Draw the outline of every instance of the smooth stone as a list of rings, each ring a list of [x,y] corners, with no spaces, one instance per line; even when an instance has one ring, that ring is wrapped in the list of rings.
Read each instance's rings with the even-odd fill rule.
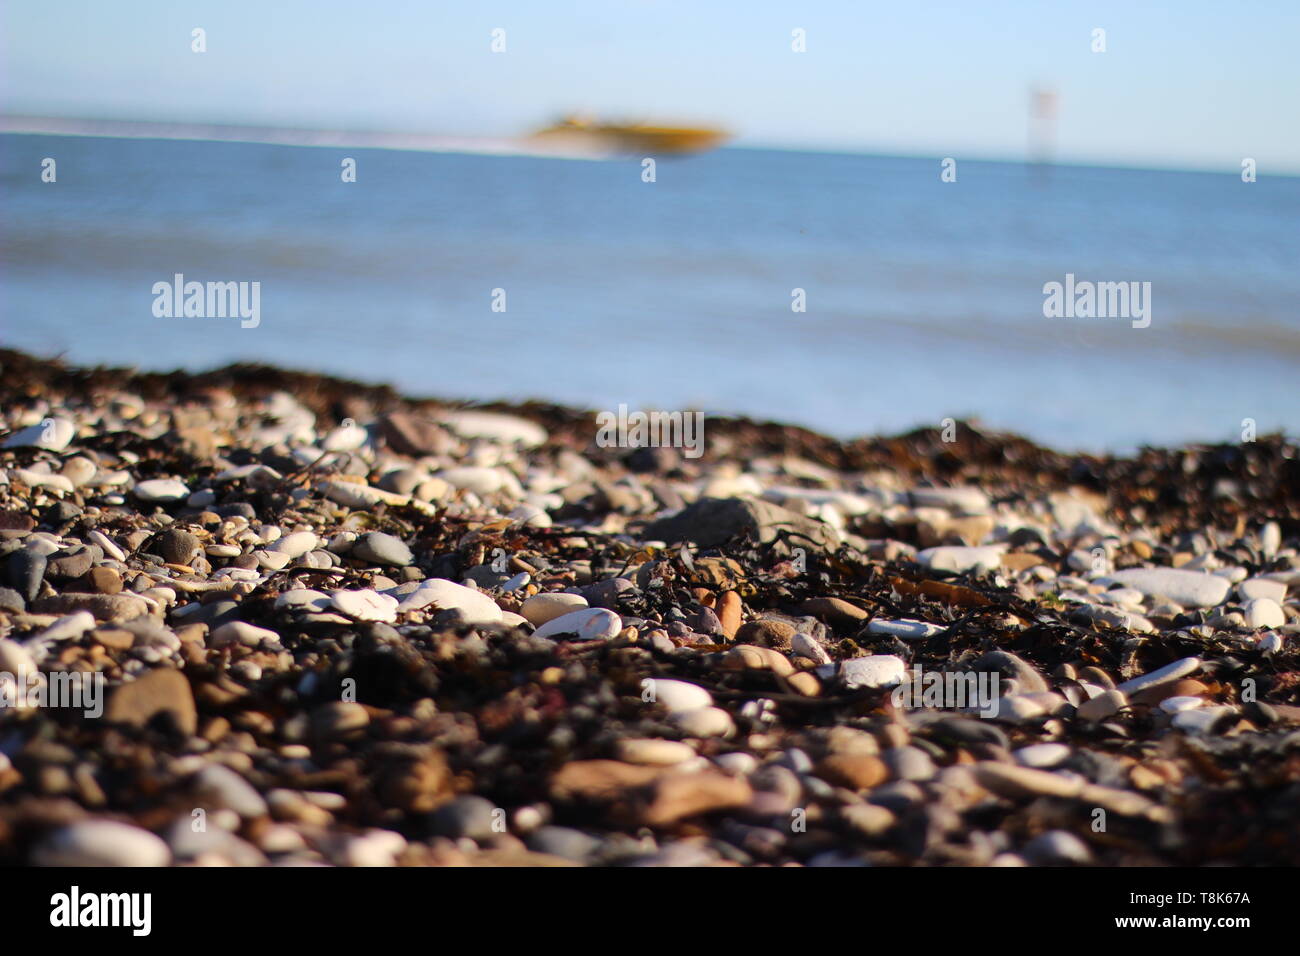
[[[527,847],[532,851],[558,857],[580,863],[587,863],[600,849],[603,843],[600,839],[575,829],[557,826],[545,825],[530,833],[525,840]]]
[[[913,507],[937,507],[964,514],[973,515],[986,514],[990,509],[990,502],[986,494],[976,487],[938,488],[918,488],[911,489],[908,493]]]
[[[1073,613],[1087,616],[1092,622],[1134,633],[1155,633],[1157,629],[1152,622],[1142,615],[1115,607],[1092,605],[1080,605]]]
[[[264,641],[279,642],[279,634],[272,630],[236,620],[225,623],[215,628],[210,634],[209,645],[215,647],[242,645],[248,647],[257,647]]]
[[[906,678],[906,663],[900,658],[893,655],[875,655],[844,661],[840,666],[840,678],[848,688],[888,688],[900,685]]]
[[[484,498],[503,490],[511,488],[518,483],[502,469],[486,466],[460,466],[439,471],[434,477],[442,480],[455,488],[471,492]]]
[[[105,566],[91,568],[87,578],[88,584],[95,592],[103,594],[118,594],[123,590],[123,583],[121,574],[113,568]]]
[[[343,424],[329,431],[321,441],[321,448],[326,452],[353,451],[363,447],[370,436],[366,429],[355,424]]]
[[[143,501],[153,503],[172,503],[185,500],[190,495],[190,489],[181,481],[174,479],[152,479],[139,482],[134,486],[133,492],[136,497]]]
[[[811,660],[820,665],[828,665],[833,663],[829,653],[819,641],[811,635],[801,632],[795,634],[791,642],[794,654]]]
[[[1044,716],[1048,711],[1041,703],[1028,695],[1019,694],[1001,697],[994,703],[992,717],[1003,720],[1018,723],[1033,721]],[[983,713],[983,708],[976,706],[965,709],[967,713]]]
[[[1058,765],[1068,759],[1071,754],[1070,748],[1064,744],[1054,743],[1043,743],[1023,747],[1013,752],[1013,757],[1023,766],[1039,769],[1047,769]]]
[[[695,738],[731,736],[735,728],[730,715],[724,710],[713,706],[673,712],[669,716],[669,720],[686,736]]]
[[[199,548],[199,541],[196,536],[182,529],[170,528],[159,534],[151,544],[151,552],[162,557],[168,564],[187,565]]]
[[[1283,582],[1261,577],[1254,577],[1243,581],[1237,585],[1237,594],[1244,601],[1260,598],[1268,599],[1280,604],[1285,600],[1288,588]]]
[[[736,633],[735,638],[739,642],[782,649],[791,647],[796,630],[793,624],[779,620],[766,618],[742,624]]]
[[[197,795],[211,809],[230,809],[246,820],[265,816],[268,812],[267,803],[254,787],[238,773],[225,765],[209,764],[194,777],[194,784]]]
[[[588,602],[582,595],[562,592],[548,592],[537,594],[525,600],[520,609],[520,613],[535,627],[539,627],[556,618],[588,606]]]
[[[24,537],[36,527],[36,522],[32,517],[20,511],[14,510],[0,511],[0,539],[7,540]]]
[[[960,573],[970,571],[990,571],[999,567],[1002,554],[1006,549],[1006,545],[987,545],[983,546],[941,546],[926,549],[918,553],[917,560],[922,564],[932,569]]]
[[[115,821],[94,819],[81,821],[59,828],[36,845],[31,855],[34,865],[52,867],[161,867],[171,863],[171,853],[165,841],[148,830]]]
[[[1227,705],[1205,706],[1180,712],[1173,716],[1171,722],[1172,726],[1185,732],[1196,734],[1204,734],[1211,733],[1218,722],[1226,716],[1235,712],[1235,708]]]
[[[35,447],[55,452],[63,451],[71,442],[75,434],[75,424],[64,417],[50,417],[41,422],[22,429],[10,435],[0,447],[9,448]]]
[[[1195,696],[1175,696],[1167,698],[1160,702],[1159,706],[1162,711],[1169,714],[1174,714],[1201,707],[1204,703],[1202,698]]]
[[[1136,588],[1126,587],[1117,587],[1104,592],[1098,596],[1101,600],[1131,608],[1141,609],[1144,599],[1144,594]]]
[[[1151,598],[1166,598],[1183,606],[1200,607],[1214,607],[1224,602],[1232,585],[1226,578],[1202,572],[1168,568],[1137,568],[1113,572],[1109,576],[1109,580],[1134,588]]]
[[[46,576],[54,579],[65,578],[80,578],[88,573],[94,562],[96,555],[87,547],[82,544],[58,551],[47,557]]]
[[[1276,555],[1281,545],[1281,534],[1280,527],[1276,521],[1270,521],[1264,525],[1259,533],[1261,552],[1266,558],[1271,559]]]
[[[330,479],[322,479],[315,484],[316,490],[330,500],[347,507],[362,510],[373,508],[376,504],[386,504],[396,506],[409,505],[413,503],[410,496],[391,493],[361,483]]]
[[[106,721],[144,728],[159,714],[169,714],[179,729],[188,736],[194,734],[197,724],[197,712],[190,683],[181,672],[165,667],[150,671],[116,688],[110,697],[104,714]]]
[[[416,457],[441,454],[450,451],[455,442],[440,425],[414,414],[397,411],[383,416],[379,422],[380,431],[390,447],[401,454]]]
[[[454,609],[460,611],[464,621],[471,626],[500,623],[502,619],[502,610],[486,593],[440,578],[431,578],[421,583],[419,587],[403,598],[397,608],[402,613],[433,607],[444,611]]]
[[[87,536],[87,541],[102,548],[106,556],[120,562],[126,562],[126,554],[105,534],[97,529],[90,532]]]
[[[531,581],[531,575],[527,572],[521,572],[508,579],[500,586],[503,593],[510,593],[521,589],[527,586]]]
[[[462,438],[481,438],[506,444],[517,444],[527,449],[543,445],[549,436],[543,427],[531,421],[515,416],[497,413],[468,410],[460,410],[441,414],[441,422]]]
[[[802,612],[819,618],[823,618],[831,625],[837,628],[852,629],[867,618],[868,612],[843,599],[831,597],[813,598],[804,601],[801,607]]]
[[[834,785],[857,791],[866,790],[879,786],[889,779],[890,771],[884,760],[874,755],[862,753],[834,753],[821,760],[815,767],[815,773],[822,779]]]
[[[973,765],[975,778],[978,783],[989,791],[1005,797],[1016,798],[1039,796],[1074,797],[1079,794],[1084,784],[1084,780],[1067,777],[1048,771],[995,762],[987,761]]]
[[[763,500],[734,497],[725,498],[702,497],[676,514],[652,522],[643,533],[644,540],[663,541],[672,544],[691,541],[701,548],[720,547],[741,536],[752,538],[763,544],[773,544],[783,532],[788,533],[794,545],[819,550],[832,550],[839,545],[839,535],[830,525]],[[779,543],[773,549],[774,553],[788,554],[791,544]]]
[[[1117,690],[1127,695],[1131,695],[1137,692],[1186,677],[1200,669],[1202,661],[1197,657],[1186,657],[1149,673],[1119,684]]]
[[[87,632],[95,627],[95,619],[91,613],[83,610],[60,618],[37,634],[32,641],[59,641],[77,639]]]
[[[13,675],[17,681],[26,681],[29,675],[33,675],[38,672],[38,668],[30,652],[22,644],[7,638],[0,638],[0,673],[5,673]]]
[[[15,469],[12,473],[14,477],[32,488],[46,488],[64,493],[71,494],[74,490],[71,482],[65,477],[34,469]]]
[[[676,741],[651,738],[626,738],[618,741],[616,748],[616,758],[628,763],[655,766],[668,766],[680,764],[695,759],[697,754],[689,745]]]
[[[619,608],[619,602],[622,595],[635,593],[637,588],[634,582],[622,577],[615,577],[596,582],[581,589],[581,595],[591,607],[602,607],[616,612]]]
[[[1119,689],[1105,691],[1080,704],[1077,709],[1077,714],[1081,719],[1093,722],[1099,722],[1113,716],[1129,704],[1125,692]]]
[[[275,609],[294,613],[317,613],[327,611],[331,605],[330,596],[322,592],[310,589],[294,589],[280,593],[275,600]]]
[[[216,865],[219,860],[221,865],[238,866],[263,866],[267,864],[266,857],[261,850],[227,830],[215,825],[197,831],[192,828],[195,819],[187,813],[176,819],[166,832],[166,839],[175,861],[188,863],[200,860],[206,865]]]
[[[282,537],[270,545],[267,550],[287,555],[292,560],[315,550],[319,543],[319,537],[311,531],[303,531],[290,534]]]
[[[912,746],[890,748],[882,756],[896,779],[914,781],[924,781],[933,778],[937,771],[932,759],[928,753],[918,747]]]
[[[712,706],[713,700],[709,691],[699,685],[679,680],[660,678],[648,678],[642,681],[643,700],[649,694],[648,702],[662,705],[671,713],[688,711]]]
[[[334,701],[317,708],[311,715],[311,725],[315,732],[326,737],[340,735],[369,726],[370,716],[364,706],[354,701]]]
[[[622,629],[622,619],[617,613],[601,608],[586,608],[562,615],[549,621],[534,632],[534,637],[546,638],[561,635],[576,635],[578,640],[600,640],[615,637]]]
[[[6,563],[6,571],[9,583],[29,604],[36,599],[49,561],[45,555],[29,549],[24,548],[12,553]]]
[[[355,620],[388,623],[396,621],[399,606],[397,600],[390,595],[378,593],[372,589],[361,589],[353,591],[336,591],[331,596],[331,605],[341,613]]]
[[[975,671],[995,671],[1015,680],[1019,693],[1044,693],[1050,691],[1047,682],[1030,663],[1010,652],[1001,650],[993,650],[982,655],[972,664]]]
[[[31,610],[36,613],[68,614],[81,610],[90,611],[97,620],[113,623],[121,623],[146,615],[149,611],[149,605],[140,595],[124,593],[113,594],[67,593],[43,597],[31,603]]]
[[[1248,626],[1252,628],[1263,629],[1273,629],[1285,626],[1286,622],[1285,613],[1279,604],[1269,598],[1255,598],[1246,602],[1243,608]]]
[[[872,634],[897,637],[910,640],[925,639],[935,636],[943,632],[945,628],[941,626],[919,621],[904,619],[895,621],[875,618],[868,625],[868,632]]]
[[[754,772],[758,766],[758,761],[753,755],[743,752],[734,752],[720,755],[714,758],[714,763],[727,772],[737,775],[744,776]]]
[[[1043,865],[1062,864],[1074,864],[1083,865],[1092,862],[1092,854],[1087,845],[1072,833],[1062,830],[1052,830],[1039,835],[1026,844],[1023,851],[1024,858],[1032,862]]]
[[[728,668],[771,671],[779,676],[785,677],[794,673],[794,667],[784,655],[774,649],[748,645],[739,645],[732,648],[724,655],[723,664]]]
[[[546,510],[538,506],[529,504],[523,504],[510,511],[507,516],[511,520],[527,527],[536,528],[548,528],[552,526],[552,521]]]
[[[89,483],[94,478],[98,468],[90,459],[80,456],[74,456],[64,462],[63,466],[60,470],[60,474],[69,480],[75,488],[79,488]]]
[[[355,544],[349,554],[364,561],[387,566],[400,567],[410,566],[414,559],[414,555],[408,546],[397,537],[381,532],[369,532],[361,537]]]
[[[504,821],[504,817],[497,813],[498,809],[494,803],[483,797],[475,795],[462,795],[435,810],[430,819],[431,827],[435,834],[455,839],[467,838],[478,841],[488,840],[505,829],[498,829],[497,819]]]

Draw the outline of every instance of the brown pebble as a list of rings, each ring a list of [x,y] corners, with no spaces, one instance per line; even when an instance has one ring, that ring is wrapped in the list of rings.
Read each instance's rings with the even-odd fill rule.
[[[124,588],[121,576],[116,569],[104,566],[99,566],[91,569],[86,576],[86,584],[95,592],[110,595],[118,594]]]
[[[1000,557],[1000,566],[1008,570],[1019,572],[1043,564],[1043,560],[1038,554],[1023,552],[1005,553]]]
[[[1132,703],[1153,706],[1168,698],[1178,696],[1192,696],[1199,697],[1207,693],[1208,687],[1202,682],[1192,679],[1181,679],[1165,684],[1159,685],[1145,689],[1134,694],[1131,699]]]
[[[729,639],[734,639],[741,624],[742,612],[742,602],[739,594],[734,591],[727,591],[722,595],[718,604],[717,613],[723,631]]]
[[[143,728],[160,714],[170,714],[179,730],[191,736],[197,727],[197,713],[193,694],[189,682],[181,672],[165,667],[151,671],[136,679],[117,687],[108,701],[104,717],[111,723],[120,723]]]
[[[691,593],[696,602],[705,607],[713,608],[716,601],[716,595],[711,591],[705,588],[696,587],[691,589]]]
[[[128,650],[134,645],[135,634],[124,629],[112,628],[97,629],[92,632],[92,639],[102,646],[111,650]]]
[[[568,762],[551,777],[549,788],[552,799],[561,801],[577,799],[584,800],[607,801],[616,799],[630,789],[647,785],[665,772],[663,767],[652,767],[611,760],[585,760]]]
[[[804,612],[826,620],[832,627],[852,629],[868,618],[868,612],[840,598],[825,597],[823,598],[814,598],[804,601],[801,608]]]
[[[816,697],[820,695],[821,685],[817,678],[807,671],[794,674],[785,679],[790,688],[803,696]]]
[[[786,657],[774,649],[749,645],[738,645],[726,653],[723,659],[723,665],[730,669],[769,670],[783,677],[794,674],[794,667]]]
[[[638,801],[632,812],[634,822],[642,825],[659,826],[670,824],[685,818],[719,810],[743,807],[753,798],[752,786],[743,778],[713,771],[690,773],[671,773],[661,777],[652,785],[646,797]]]
[[[743,643],[786,650],[790,649],[792,639],[796,631],[793,625],[786,622],[770,619],[764,619],[746,623],[740,626],[734,635],[735,639]]]
[[[816,771],[818,776],[830,783],[857,791],[869,789],[885,782],[890,775],[884,762],[876,756],[865,754],[848,754],[840,753],[826,757],[816,765]]]

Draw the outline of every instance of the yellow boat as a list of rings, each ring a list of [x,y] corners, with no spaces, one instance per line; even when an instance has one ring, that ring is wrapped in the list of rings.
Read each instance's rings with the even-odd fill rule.
[[[731,137],[723,130],[708,128],[670,127],[634,123],[628,124],[600,123],[584,117],[568,116],[557,123],[534,134],[536,140],[563,148],[589,149],[593,151],[641,154],[688,154],[702,152],[716,148]]]

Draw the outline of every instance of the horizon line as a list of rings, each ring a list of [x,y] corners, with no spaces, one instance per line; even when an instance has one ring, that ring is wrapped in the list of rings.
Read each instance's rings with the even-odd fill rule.
[[[145,120],[0,113],[0,134],[78,136],[93,138],[145,139],[337,148],[380,149],[490,155],[527,155],[532,157],[587,160],[609,158],[616,153],[548,147],[526,136],[469,136],[429,132]],[[1235,174],[1239,172],[1206,165],[1175,166],[1151,164],[1129,159],[1101,160],[1064,155],[1041,161],[1030,157],[976,151],[962,157],[967,162],[1202,174]],[[774,143],[761,140],[740,140],[721,148],[733,150],[783,152],[925,160],[940,158],[939,153],[881,150],[865,146]],[[1267,172],[1266,177],[1300,177],[1300,167]]]

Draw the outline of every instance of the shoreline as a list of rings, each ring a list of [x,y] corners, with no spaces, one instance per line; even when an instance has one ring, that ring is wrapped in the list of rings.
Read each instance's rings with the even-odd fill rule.
[[[1300,449],[1289,439],[1141,451],[1131,457],[1066,454],[959,423],[946,443],[937,428],[841,442],[796,426],[708,416],[699,459],[672,448],[599,448],[597,413],[542,402],[457,404],[310,373],[244,364],[197,374],[72,367],[0,349],[0,670],[55,689],[58,675],[96,675],[107,694],[102,717],[27,701],[0,709],[0,863],[322,863],[341,865],[1179,865],[1300,863],[1300,840],[1269,823],[1294,812],[1300,717]],[[202,834],[188,826],[197,809],[211,822]]]

